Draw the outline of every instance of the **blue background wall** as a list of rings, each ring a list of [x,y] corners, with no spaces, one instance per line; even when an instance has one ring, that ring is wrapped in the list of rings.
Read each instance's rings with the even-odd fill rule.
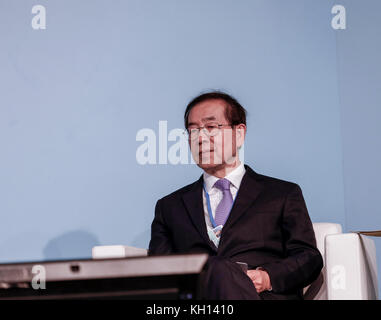
[[[380,53],[381,49],[381,2],[376,0],[358,1],[340,1],[346,7],[348,24],[346,31],[337,33],[338,80],[339,88],[343,160],[343,169],[346,225],[346,231],[361,230],[381,230],[381,211],[380,207],[381,189],[381,75]],[[379,288],[379,296],[381,296],[381,238],[374,238],[377,250]]]
[[[340,1],[347,8],[347,30],[333,30],[331,25],[333,1],[305,1],[151,0],[108,1],[0,0],[0,210],[2,225],[0,236],[0,262],[90,257],[92,245],[125,244],[144,247],[148,244],[155,203],[159,198],[199,177],[201,170],[192,164],[172,164],[140,165],[136,159],[136,150],[143,143],[136,140],[137,131],[149,127],[159,136],[159,120],[167,120],[168,131],[181,127],[184,108],[192,97],[208,89],[222,89],[234,95],[248,109],[248,132],[245,147],[245,162],[261,173],[296,182],[301,185],[313,222],[336,222],[342,224],[344,231],[364,229],[381,229],[381,220],[378,205],[381,175],[380,120],[381,67],[378,57],[381,48],[380,25],[381,4],[376,1]],[[31,7],[36,4],[45,5],[47,12],[47,30],[36,31],[31,28]]]

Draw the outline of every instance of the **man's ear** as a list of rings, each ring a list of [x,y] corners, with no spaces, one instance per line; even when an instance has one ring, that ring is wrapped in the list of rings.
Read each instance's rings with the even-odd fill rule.
[[[246,125],[244,124],[240,124],[235,127],[236,131],[236,139],[237,147],[240,148],[243,144],[245,139],[246,131]]]

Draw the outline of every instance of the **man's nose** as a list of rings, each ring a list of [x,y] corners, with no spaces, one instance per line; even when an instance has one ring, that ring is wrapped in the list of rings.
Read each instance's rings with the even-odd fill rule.
[[[210,142],[210,138],[205,131],[204,127],[203,129],[200,129],[199,136],[199,143],[200,145],[205,142]]]

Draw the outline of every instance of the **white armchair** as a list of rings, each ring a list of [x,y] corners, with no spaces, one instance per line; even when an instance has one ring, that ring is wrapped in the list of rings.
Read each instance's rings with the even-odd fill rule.
[[[367,300],[378,299],[378,284],[377,275],[376,252],[374,241],[369,237],[355,233],[342,233],[342,229],[340,224],[328,223],[313,223],[318,248],[323,257],[324,265],[322,272],[321,277],[310,286],[304,289],[306,299],[323,300]],[[118,258],[147,255],[146,249],[120,245],[113,246],[97,246],[92,248],[92,255],[93,259]]]
[[[341,225],[330,223],[313,223],[317,244],[317,246],[323,257],[324,261],[324,266],[322,273],[324,280],[320,289],[313,299],[320,300],[371,300],[378,299],[378,286],[377,273],[376,250],[374,241],[369,237],[355,233],[342,233]]]

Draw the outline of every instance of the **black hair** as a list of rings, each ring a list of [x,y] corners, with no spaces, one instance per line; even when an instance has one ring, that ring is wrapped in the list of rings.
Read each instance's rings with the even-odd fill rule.
[[[194,106],[202,102],[209,100],[216,100],[214,99],[222,100],[226,103],[225,114],[226,119],[229,121],[232,126],[240,124],[246,124],[246,115],[247,113],[244,107],[234,98],[230,95],[224,92],[220,91],[211,91],[202,94],[194,98],[187,106],[184,115],[184,119],[185,129],[188,125],[188,117],[191,110]]]

